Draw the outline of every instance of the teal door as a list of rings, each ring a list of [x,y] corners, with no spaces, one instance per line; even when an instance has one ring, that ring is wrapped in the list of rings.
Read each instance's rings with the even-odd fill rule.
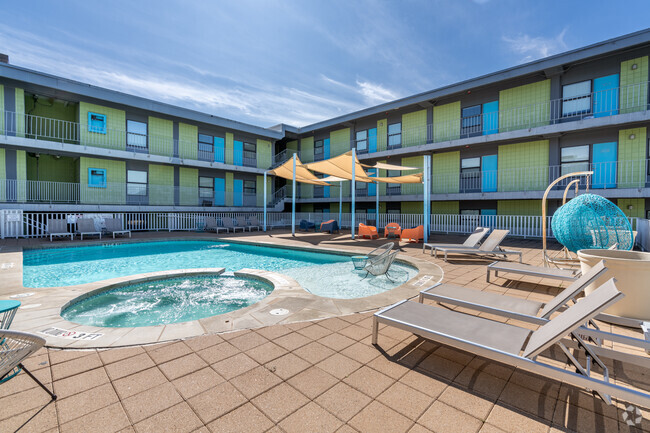
[[[214,137],[214,161],[217,162],[224,163],[225,161],[225,142],[224,138],[220,137]]]
[[[593,100],[593,111],[594,117],[604,117],[618,114],[619,82],[619,74],[614,74],[612,75],[594,79],[593,84],[594,97]]]
[[[371,197],[376,195],[376,184],[374,183],[369,183],[368,186],[368,196]],[[376,169],[368,169],[367,172],[369,177],[374,178],[376,175]]]
[[[489,155],[482,157],[482,173],[481,184],[483,192],[497,192],[498,155]]]
[[[499,101],[494,101],[487,103],[483,104],[483,135],[493,134],[498,133],[499,123]]]
[[[239,141],[234,141],[233,152],[233,164],[239,166],[243,166],[243,142]]]
[[[368,130],[368,148],[369,153],[376,152],[377,152],[377,128],[372,128]]]
[[[324,159],[329,159],[330,157],[330,139],[328,138],[326,139],[324,139]]]
[[[215,206],[225,206],[226,203],[225,198],[225,178],[214,178],[214,194]]]
[[[239,179],[234,179],[233,190],[233,206],[243,206],[243,180]]]
[[[616,188],[617,164],[617,142],[610,142],[608,143],[598,143],[593,145],[593,153],[592,162],[594,174],[593,175],[593,188]]]

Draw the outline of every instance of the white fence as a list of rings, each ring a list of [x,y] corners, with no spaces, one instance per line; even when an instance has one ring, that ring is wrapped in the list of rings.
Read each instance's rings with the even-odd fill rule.
[[[64,219],[68,222],[69,230],[74,231],[77,218],[84,217],[94,219],[98,229],[103,227],[104,218],[119,218],[125,228],[134,231],[188,231],[201,230],[205,225],[206,216],[215,217],[219,225],[223,217],[236,218],[240,225],[251,221],[251,216],[256,218],[263,225],[263,213],[259,212],[226,213],[220,212],[183,213],[179,212],[146,212],[98,213],[18,213],[13,210],[2,210],[0,214],[1,237],[21,237],[34,238],[46,236],[48,219]],[[489,227],[493,229],[509,229],[511,235],[526,238],[540,238],[542,234],[542,216],[490,215],[458,215],[434,214],[430,217],[430,233],[452,233],[463,234],[470,233],[478,226]],[[423,214],[379,214],[378,223],[374,213],[356,213],[354,220],[355,226],[362,222],[377,226],[381,229],[390,222],[395,222],[406,228],[416,227],[423,224]],[[300,227],[300,220],[306,220],[317,224],[332,219],[338,220],[338,213],[311,213],[297,212],[295,220],[296,228]],[[291,228],[291,213],[267,213],[267,229]],[[343,213],[339,223],[342,228],[350,229],[352,218],[350,213]],[[551,226],[552,217],[548,217],[547,236],[553,237]],[[629,218],[634,230],[637,225],[637,218]]]

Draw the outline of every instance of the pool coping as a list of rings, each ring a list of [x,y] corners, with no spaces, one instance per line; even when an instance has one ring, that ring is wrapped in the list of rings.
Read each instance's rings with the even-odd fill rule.
[[[1,291],[3,296],[14,295],[23,292],[34,292],[32,296],[18,299],[23,303],[12,325],[12,329],[35,333],[46,339],[46,345],[50,347],[83,349],[117,347],[167,342],[201,335],[235,331],[273,325],[315,320],[367,311],[387,306],[399,301],[417,296],[419,291],[442,280],[443,272],[439,266],[426,260],[402,255],[397,261],[415,267],[419,272],[407,282],[385,292],[362,298],[348,299],[327,298],[310,293],[291,277],[275,272],[253,269],[242,269],[233,273],[237,276],[259,278],[273,285],[274,289],[266,298],[250,306],[231,312],[192,321],[147,327],[109,328],[83,325],[67,321],[60,316],[61,308],[76,298],[110,286],[166,276],[202,273],[213,273],[220,268],[185,269],[145,273],[71,286],[35,289],[22,287],[22,250],[0,254],[0,266],[7,257],[20,265],[12,272],[20,276],[20,285],[10,284],[10,289]],[[205,240],[328,253],[347,256],[365,254],[365,252],[354,248],[339,249],[311,246],[279,245],[273,242],[237,240],[214,237]],[[270,310],[283,309],[290,311],[285,315],[272,315]],[[109,243],[138,243],[144,240],[121,240],[117,242],[111,239]],[[161,241],[189,240],[189,239],[171,236]],[[93,246],[105,244],[101,241],[80,246]],[[41,248],[25,248],[30,250],[49,248],[45,246]]]

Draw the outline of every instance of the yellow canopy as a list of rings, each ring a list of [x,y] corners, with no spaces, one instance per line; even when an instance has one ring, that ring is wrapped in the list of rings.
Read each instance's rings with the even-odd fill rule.
[[[378,182],[386,183],[401,184],[408,184],[423,183],[423,173],[418,173],[416,174],[406,175],[402,176],[390,177],[386,177],[370,178]]]
[[[303,165],[304,167],[317,172],[326,174],[347,180],[352,180],[352,152],[350,151],[336,157]],[[355,180],[359,182],[369,183],[373,181],[372,178],[369,178],[363,167],[355,157]]]
[[[385,163],[378,162],[373,165],[363,165],[364,167],[381,169],[390,170],[397,170],[404,171],[420,169],[419,167],[409,167],[389,164]]]
[[[310,171],[303,166],[299,158],[296,155],[296,181],[298,182],[319,185],[329,185],[328,183],[318,178]],[[284,178],[289,180],[293,180],[293,159],[291,158],[280,166],[268,172],[269,174]]]

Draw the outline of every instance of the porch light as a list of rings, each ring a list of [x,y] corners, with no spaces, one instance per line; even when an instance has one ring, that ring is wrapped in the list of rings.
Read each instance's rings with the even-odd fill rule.
[[[636,138],[635,134],[630,134],[628,138],[631,140],[634,140]]]
[[[634,70],[636,70],[638,68],[638,64],[635,63],[631,65],[631,69]]]

